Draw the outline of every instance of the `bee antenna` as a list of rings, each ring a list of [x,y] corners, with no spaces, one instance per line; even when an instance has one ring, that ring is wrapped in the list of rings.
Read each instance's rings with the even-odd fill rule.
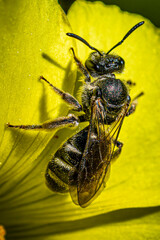
[[[109,50],[106,54],[108,54],[114,49],[118,46],[122,44],[125,39],[134,31],[139,27],[144,24],[144,21],[142,21],[138,23],[130,29],[120,42],[119,42]]]
[[[81,37],[75,34],[71,33],[66,33],[66,35],[77,39],[84,43],[86,45],[91,49],[96,51],[97,52],[102,56],[102,53],[100,51],[93,47],[85,40]]]

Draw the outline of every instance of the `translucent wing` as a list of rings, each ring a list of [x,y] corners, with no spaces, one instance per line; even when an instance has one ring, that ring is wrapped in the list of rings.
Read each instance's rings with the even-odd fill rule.
[[[86,145],[79,166],[70,172],[70,192],[72,199],[74,203],[83,207],[87,206],[98,196],[105,186],[105,183],[109,175],[111,158],[114,150],[114,145],[112,139],[113,136],[117,135],[116,138],[117,139],[125,114],[121,114],[120,116],[111,127],[109,127],[105,131],[104,124],[104,111],[103,106],[100,99],[95,101],[95,102],[92,108],[91,119],[89,127]]]

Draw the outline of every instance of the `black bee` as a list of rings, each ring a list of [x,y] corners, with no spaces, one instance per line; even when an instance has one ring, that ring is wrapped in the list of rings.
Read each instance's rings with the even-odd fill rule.
[[[85,66],[77,59],[73,48],[71,48],[76,63],[79,69],[85,76],[83,88],[81,96],[81,104],[71,95],[57,88],[50,83],[43,77],[40,78],[48,83],[56,93],[60,95],[64,101],[71,105],[74,111],[83,112],[77,116],[70,114],[66,117],[60,117],[52,121],[44,123],[40,125],[12,125],[8,123],[8,127],[27,129],[53,129],[63,127],[71,127],[77,125],[81,122],[89,121],[89,125],[72,137],[67,140],[57,151],[49,162],[47,167],[45,176],[48,187],[54,192],[64,193],[69,191],[72,199],[74,203],[83,207],[87,206],[98,196],[105,186],[109,174],[111,162],[119,156],[121,152],[123,144],[117,140],[121,129],[124,118],[134,112],[137,104],[137,98],[143,94],[142,92],[135,98],[131,101],[127,84],[132,85],[132,81],[123,81],[115,77],[114,73],[123,71],[125,63],[120,56],[109,54],[112,50],[118,46],[136,29],[145,22],[141,21],[129,30],[122,40],[119,42],[106,53],[98,50],[90,45],[87,41],[75,34],[71,33],[67,33],[68,36],[75,38],[87,45],[90,49],[94,50],[85,62]],[[91,76],[93,80],[91,83]]]

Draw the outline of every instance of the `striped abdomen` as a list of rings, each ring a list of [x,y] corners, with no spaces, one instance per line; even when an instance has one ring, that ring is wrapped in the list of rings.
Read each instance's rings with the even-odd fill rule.
[[[88,131],[88,126],[81,131],[66,141],[61,148],[57,150],[57,151],[53,157],[49,162],[47,168],[45,176],[46,177],[47,185],[52,191],[64,193],[68,191],[69,177],[69,173],[73,166],[78,166],[83,154],[86,143]]]

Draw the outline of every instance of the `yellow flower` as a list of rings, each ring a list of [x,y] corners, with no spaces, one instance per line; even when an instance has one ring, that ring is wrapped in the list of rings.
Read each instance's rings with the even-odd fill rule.
[[[5,227],[7,234],[7,239],[69,239],[73,238],[96,239],[158,239],[160,229],[159,224],[160,185],[159,174],[160,163],[159,158],[159,122],[160,118],[159,81],[160,70],[159,66],[160,44],[159,29],[155,28],[149,21],[141,16],[120,11],[116,6],[107,6],[99,2],[92,3],[83,1],[76,1],[71,7],[67,18],[61,9],[56,0],[16,1],[0,2],[1,15],[0,20],[1,42],[0,63],[0,92],[1,100],[0,131],[0,165],[0,224]],[[43,83],[39,81],[39,76],[43,75],[54,85],[72,94],[74,89],[76,77],[76,67],[69,50],[71,46],[75,48],[77,56],[83,63],[90,53],[90,49],[82,43],[66,36],[65,32],[73,32],[84,38],[92,45],[100,50],[107,51],[122,38],[131,27],[143,19],[146,23],[125,40],[114,52],[123,57],[126,63],[125,72],[116,76],[122,79],[131,80],[137,84],[131,90],[131,98],[143,90],[145,95],[140,99],[135,114],[125,119],[119,139],[125,144],[121,155],[112,167],[111,175],[106,188],[98,198],[87,209],[82,209],[72,203],[69,195],[57,195],[46,188],[44,178],[45,168],[51,156],[66,139],[76,131],[67,129],[59,131],[54,138],[55,132],[21,131],[14,129],[5,129],[5,123],[9,122],[13,124],[30,124],[43,122],[67,114],[68,108],[54,92]]]

